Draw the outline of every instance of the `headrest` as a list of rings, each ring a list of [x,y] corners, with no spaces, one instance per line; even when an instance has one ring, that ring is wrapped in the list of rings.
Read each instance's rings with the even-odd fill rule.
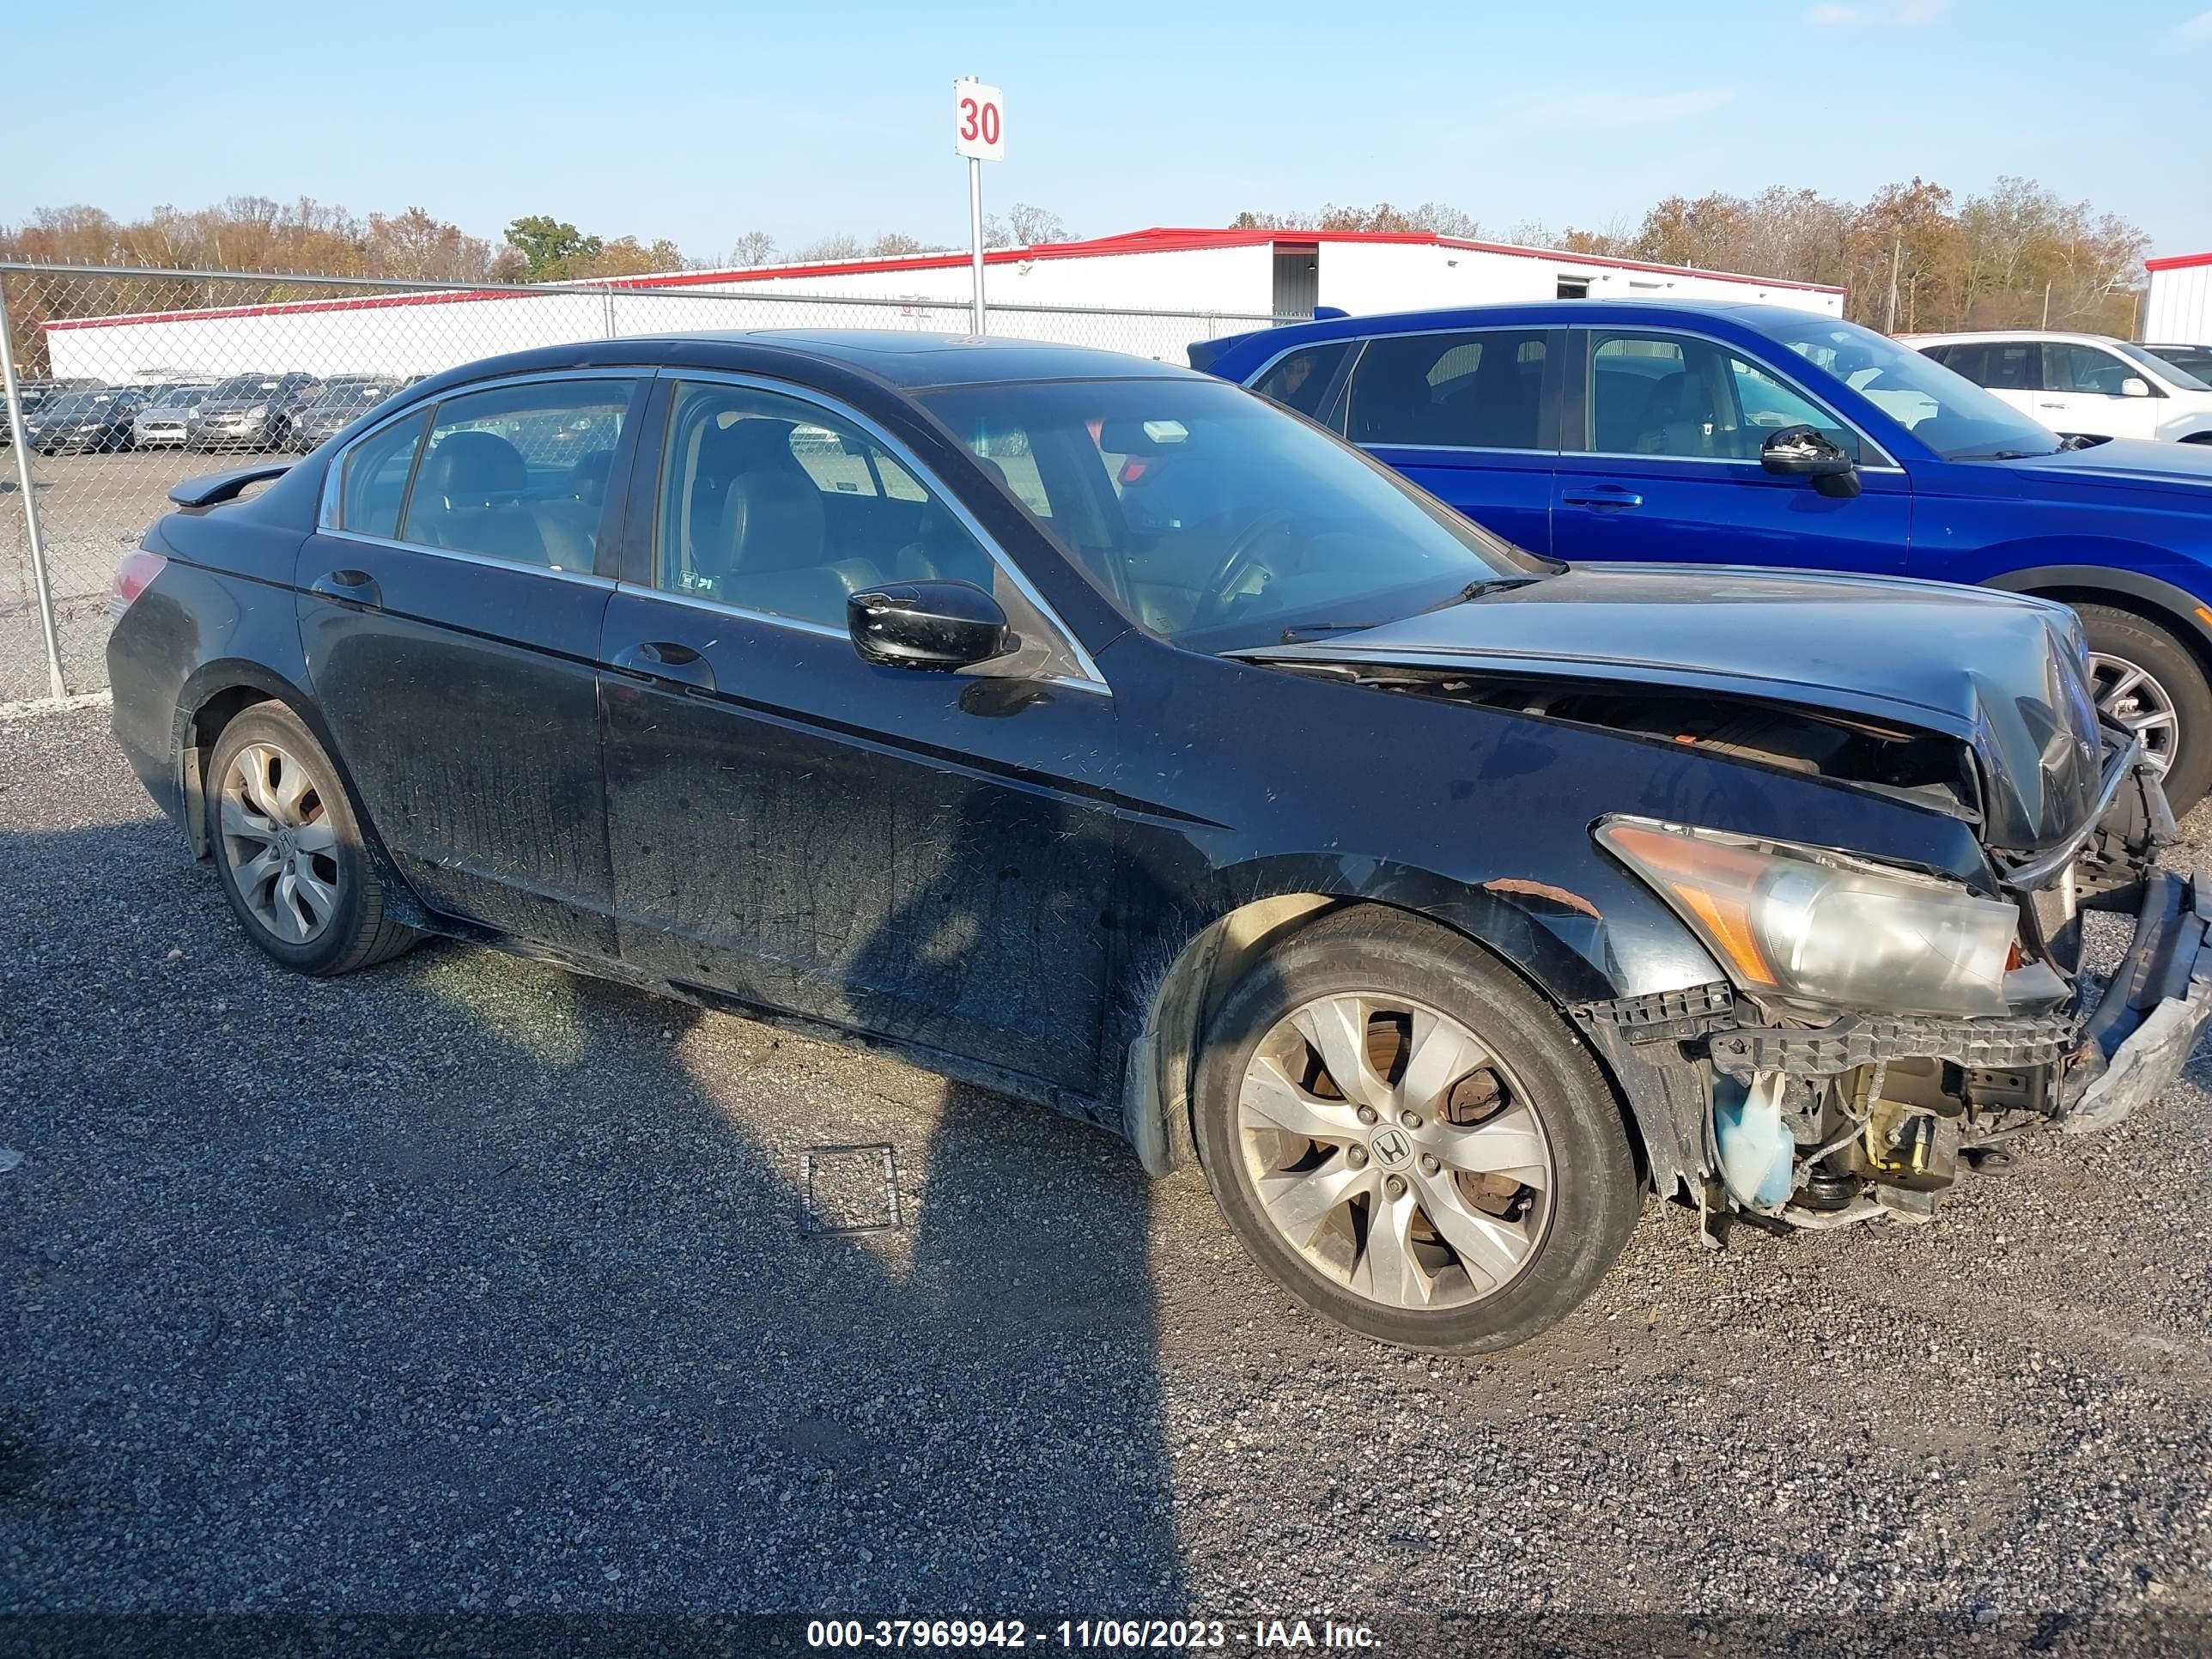
[[[527,471],[521,454],[512,443],[491,432],[460,431],[449,434],[437,442],[426,459],[419,487],[443,499],[448,507],[487,504],[494,496],[519,493],[527,486]]]
[[[578,459],[570,469],[570,489],[576,499],[596,505],[604,500],[606,485],[610,477],[613,456],[611,449],[598,449],[588,453]]]

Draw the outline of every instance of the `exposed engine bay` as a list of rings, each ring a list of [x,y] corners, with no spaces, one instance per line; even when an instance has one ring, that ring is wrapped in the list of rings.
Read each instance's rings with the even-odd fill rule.
[[[2102,794],[2070,837],[2034,856],[1989,853],[2001,900],[2017,912],[1999,998],[1976,1013],[1883,1012],[1764,992],[1731,965],[1731,978],[1683,990],[1581,1006],[1571,1012],[1595,1042],[1628,1063],[1671,1073],[1681,1105],[1702,1116],[1695,1146],[1686,1138],[1676,1166],[1715,1243],[1732,1214],[1797,1228],[1828,1229],[1875,1218],[1925,1221],[1962,1174],[2004,1157],[2007,1143],[2033,1128],[2099,1128],[2125,1116],[2159,1087],[2212,1010],[2212,952],[2205,947],[2212,893],[2154,870],[2157,850],[2176,833],[2154,772],[2126,734],[2106,732]],[[1837,709],[1595,678],[1401,664],[1305,661],[1284,666],[1396,694],[1513,712],[1701,750],[1908,801],[1984,829],[1986,805],[1974,751],[1957,737]],[[2118,977],[2100,1001],[2080,987],[2081,911],[2088,908],[2138,910],[2136,937]]]
[[[1796,773],[1850,781],[1974,819],[1980,814],[1974,775],[1960,745],[1939,735],[1893,727],[1834,712],[1705,694],[1678,694],[1590,682],[1474,675],[1439,670],[1379,667],[1351,671],[1357,683],[1390,691],[1458,702],[1674,743]]]

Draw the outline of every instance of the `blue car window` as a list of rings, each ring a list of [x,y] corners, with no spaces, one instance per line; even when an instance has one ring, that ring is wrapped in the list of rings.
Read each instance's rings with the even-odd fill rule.
[[[1276,362],[1252,386],[1255,392],[1312,418],[1320,418],[1322,404],[1352,342],[1336,340],[1292,351]]]
[[[1758,461],[1765,440],[1785,426],[1811,424],[1857,460],[1863,447],[1857,434],[1832,415],[1769,371],[1735,351],[1699,337],[1657,331],[1600,331],[1595,333],[1589,388],[1593,449],[1599,453],[1735,461]]]
[[[1479,449],[1532,449],[1542,447],[1540,411],[1547,337],[1542,330],[1503,329],[1380,337],[1370,341],[1353,371],[1349,392],[1349,435],[1362,444],[1431,446]]]

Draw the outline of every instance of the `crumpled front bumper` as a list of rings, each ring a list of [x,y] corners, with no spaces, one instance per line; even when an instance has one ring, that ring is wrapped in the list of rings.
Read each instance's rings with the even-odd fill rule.
[[[2176,1081],[2212,1013],[2212,888],[2204,878],[2159,872],[2148,878],[2131,943],[2099,1005],[2083,1026],[2082,1041],[2065,1078],[2057,1120],[2066,1133],[2086,1133],[2106,1128],[2124,1120]]]

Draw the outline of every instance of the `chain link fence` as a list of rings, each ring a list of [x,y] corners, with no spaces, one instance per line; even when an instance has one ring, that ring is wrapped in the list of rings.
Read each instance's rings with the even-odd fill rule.
[[[967,298],[769,290],[763,283],[686,277],[546,287],[434,285],[308,276],[0,264],[0,335],[7,343],[0,451],[0,703],[104,689],[109,592],[116,562],[166,509],[168,489],[198,474],[306,452],[415,380],[472,360],[528,348],[601,338],[714,330],[871,328],[967,333],[972,322]],[[990,335],[1092,346],[1181,364],[1188,343],[1289,320],[1261,314],[993,304],[987,313]]]

